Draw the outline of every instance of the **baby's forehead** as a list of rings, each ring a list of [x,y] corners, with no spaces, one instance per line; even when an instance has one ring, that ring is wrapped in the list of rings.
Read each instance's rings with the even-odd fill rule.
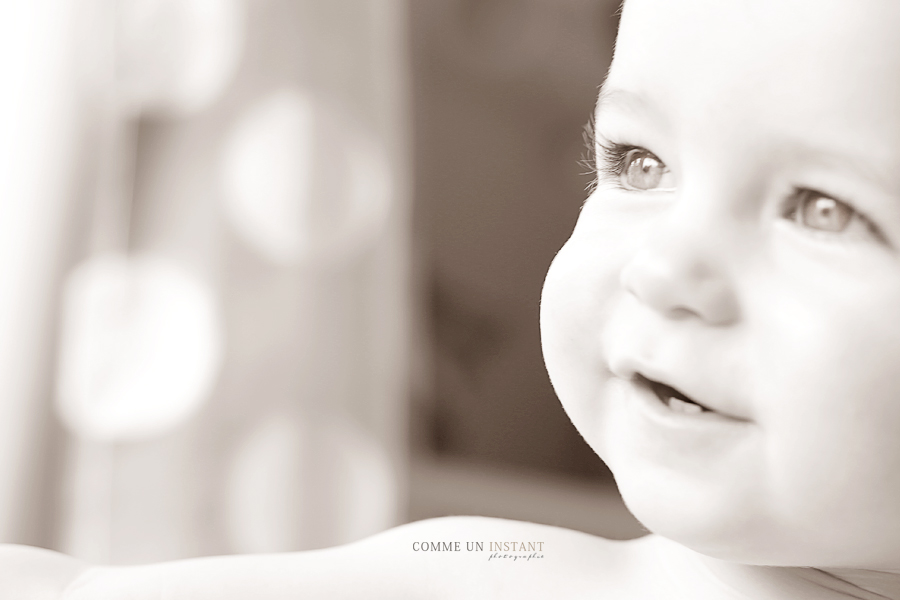
[[[836,77],[832,83],[840,85],[848,67],[870,71],[872,65],[896,76],[900,53],[900,2],[894,0],[689,0],[627,0],[623,7],[613,67],[624,60],[643,62],[662,61],[684,76],[704,65],[721,67],[719,71],[738,70],[743,78],[753,77],[753,83],[762,83],[774,74],[789,73],[802,80],[812,71],[832,71]]]
[[[623,57],[645,61],[672,59],[687,59],[682,69],[693,69],[702,64],[739,67],[743,77],[754,76],[761,80],[777,66],[800,77],[813,66],[826,70],[841,67],[846,61],[860,67],[862,62],[888,69],[897,66],[897,58],[900,53],[900,3],[895,0],[680,0],[628,0],[623,7],[615,55],[620,62]],[[753,66],[761,71],[752,74]]]
[[[606,109],[638,115],[654,128],[678,135],[696,133],[699,124],[715,123],[718,132],[751,143],[754,138],[783,138],[784,142],[872,152],[887,159],[900,156],[900,35],[900,3],[895,0],[755,0],[751,2],[732,0],[627,0],[624,5],[615,54],[598,106],[598,122]]]

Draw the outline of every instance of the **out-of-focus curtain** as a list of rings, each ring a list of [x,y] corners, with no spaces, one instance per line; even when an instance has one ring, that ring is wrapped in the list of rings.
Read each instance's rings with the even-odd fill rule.
[[[401,0],[32,0],[0,5],[0,207],[0,379],[0,540],[53,547],[97,563],[135,563],[210,554],[308,549],[351,541],[397,523],[403,512],[410,314],[405,13]]]

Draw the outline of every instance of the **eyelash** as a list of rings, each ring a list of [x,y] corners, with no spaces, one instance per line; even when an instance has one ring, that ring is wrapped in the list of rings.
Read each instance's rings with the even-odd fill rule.
[[[594,122],[592,117],[584,127],[582,135],[584,148],[579,164],[584,170],[580,175],[592,177],[591,178],[584,189],[589,197],[596,189],[598,184],[598,173],[596,161],[595,137]]]
[[[641,150],[640,147],[608,141],[598,142],[601,153],[601,163],[599,169],[607,177],[621,187],[621,178],[628,166],[631,150]]]
[[[582,155],[580,163],[586,170],[581,174],[592,176],[586,187],[586,191],[590,196],[597,188],[601,176],[615,183],[617,187],[625,189],[621,184],[621,177],[627,166],[628,156],[631,151],[641,149],[640,147],[601,139],[596,136],[593,118],[584,126],[583,139],[586,153]],[[597,151],[598,147],[600,151],[599,157]]]

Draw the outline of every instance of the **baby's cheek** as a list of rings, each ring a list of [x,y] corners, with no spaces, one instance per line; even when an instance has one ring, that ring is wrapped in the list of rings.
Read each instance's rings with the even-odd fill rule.
[[[877,307],[818,307],[811,298],[805,304],[805,317],[786,309],[782,311],[783,322],[773,322],[771,328],[757,325],[756,380],[761,383],[755,396],[755,410],[765,438],[768,479],[774,497],[781,498],[782,509],[801,520],[838,519],[850,526],[849,521],[877,512],[887,497],[894,506],[900,506],[900,360],[900,337],[884,322],[869,316],[878,312]]]
[[[596,398],[600,386],[603,363],[601,352],[601,339],[607,294],[602,275],[591,260],[592,250],[576,240],[570,240],[557,256],[547,275],[543,292],[541,311],[542,344],[547,368],[556,391],[573,420],[577,418],[578,409],[592,398]]]
[[[554,260],[550,268],[544,284],[541,306],[541,322],[542,344],[546,363],[553,383],[560,395],[566,393],[579,363],[585,359],[583,355],[584,331],[590,316],[587,307],[583,277],[577,257],[567,244]]]
[[[542,303],[542,324],[548,334],[564,333],[571,344],[577,345],[579,351],[595,355],[599,350],[599,342],[612,305],[621,292],[619,283],[620,265],[614,248],[586,236],[575,234],[559,252],[549,271],[545,282]]]

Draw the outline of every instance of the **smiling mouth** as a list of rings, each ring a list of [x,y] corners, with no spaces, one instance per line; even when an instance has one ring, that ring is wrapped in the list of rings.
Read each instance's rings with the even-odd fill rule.
[[[674,388],[665,384],[649,379],[638,373],[633,377],[636,384],[653,392],[660,402],[675,412],[686,414],[697,414],[714,411],[690,398],[681,392]]]

